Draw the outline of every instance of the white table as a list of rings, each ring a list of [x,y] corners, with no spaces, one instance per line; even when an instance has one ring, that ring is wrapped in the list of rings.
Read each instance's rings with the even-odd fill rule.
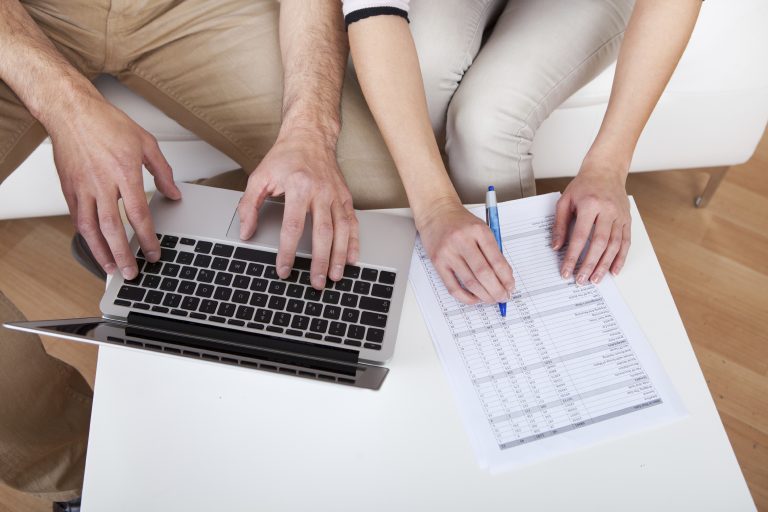
[[[690,415],[678,422],[494,477],[477,466],[442,369],[410,288],[407,294],[396,352],[389,365],[391,372],[379,392],[109,346],[100,350],[85,479],[83,509],[87,512],[114,511],[330,511],[472,510],[747,511],[755,508],[650,243],[633,202],[633,248],[617,284],[661,360]]]

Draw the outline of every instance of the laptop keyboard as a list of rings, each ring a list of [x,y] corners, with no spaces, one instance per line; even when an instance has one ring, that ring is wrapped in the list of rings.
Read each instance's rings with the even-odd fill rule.
[[[247,247],[236,246],[179,236],[158,234],[161,246],[161,259],[155,263],[146,262],[140,249],[137,254],[139,273],[135,279],[124,282],[117,294],[115,305],[236,327],[254,329],[381,351],[396,276],[395,272],[365,266],[345,265],[344,278],[337,282],[328,280],[324,290],[315,290],[310,284],[310,259],[297,256],[290,276],[284,280],[278,277],[275,266],[276,253]]]

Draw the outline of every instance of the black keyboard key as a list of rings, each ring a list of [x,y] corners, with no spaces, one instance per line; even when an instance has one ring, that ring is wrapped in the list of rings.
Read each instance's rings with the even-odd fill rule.
[[[357,323],[359,318],[359,311],[355,309],[345,308],[342,313],[341,319],[347,322],[352,323]]]
[[[246,273],[251,276],[258,277],[262,275],[264,267],[262,264],[256,263],[249,263],[246,269]]]
[[[355,346],[361,346],[361,342],[359,341],[348,339],[344,341],[345,346],[346,345]]]
[[[267,331],[277,333],[283,333],[283,328],[274,326],[272,325],[268,325],[266,328]]]
[[[245,304],[249,302],[250,296],[250,292],[245,290],[239,289],[234,291],[231,300],[236,303],[241,304]]]
[[[351,291],[353,283],[354,282],[350,279],[344,278],[335,283],[334,288],[335,290],[344,291],[346,292]]]
[[[266,251],[243,247],[237,247],[234,253],[234,257],[238,259],[247,261],[274,265],[276,260],[276,253],[272,252]]]
[[[341,322],[334,321],[330,323],[330,327],[327,333],[334,336],[339,336],[343,337],[346,333],[347,325]]]
[[[300,331],[292,329],[286,329],[285,332],[285,334],[295,336],[303,336],[303,333]]]
[[[135,286],[139,285],[141,281],[141,274],[139,273],[138,272],[137,276],[130,280],[124,279],[124,284]]]
[[[126,300],[120,299],[116,299],[115,301],[114,299],[114,304],[120,306],[127,307],[131,307],[132,303],[132,302]]]
[[[294,315],[291,323],[291,327],[302,330],[306,330],[309,325],[310,319],[309,317],[300,315]]]
[[[265,329],[265,325],[260,323],[251,322],[247,324],[247,328],[248,327],[252,329],[258,329],[262,330]]]
[[[218,272],[214,281],[214,284],[221,286],[228,286],[232,283],[233,276],[232,274],[225,272]]]
[[[288,282],[293,283],[297,282],[300,274],[301,273],[295,270],[292,270],[290,274],[284,279],[282,280]]]
[[[218,316],[209,316],[207,320],[219,323],[224,323],[226,322],[226,318]]]
[[[137,268],[138,272],[141,273],[144,265],[146,262],[145,260],[139,257],[136,258]]]
[[[161,247],[168,248],[172,249],[175,248],[178,242],[178,237],[171,235],[164,235],[161,241]]]
[[[229,264],[229,260],[225,258],[221,257],[215,257],[211,266],[212,269],[223,271],[221,270],[227,270]]]
[[[396,275],[394,272],[384,271],[380,271],[379,276],[379,282],[384,284],[391,285],[395,285]]]
[[[304,292],[304,287],[300,285],[296,284],[289,284],[286,290],[286,295],[290,297],[301,298]]]
[[[247,321],[250,321],[253,317],[255,310],[255,308],[249,306],[241,305],[237,309],[235,316],[239,319]]]
[[[212,254],[216,256],[222,256],[227,258],[231,257],[234,251],[234,247],[232,246],[216,243],[212,249]]]
[[[311,285],[311,281],[309,272],[301,272],[301,274],[298,281],[300,284],[307,285],[307,286]]]
[[[304,301],[296,299],[289,299],[287,305],[287,311],[294,313],[299,313],[303,312],[304,306]]]
[[[339,292],[326,289],[323,293],[322,300],[324,303],[331,304],[339,304],[340,294]]]
[[[299,256],[297,256],[294,261],[293,268],[300,270],[309,271],[311,267],[311,259]]]
[[[162,300],[164,294],[162,292],[151,290],[147,292],[144,301],[150,304],[160,304]]]
[[[203,320],[207,318],[207,316],[203,314],[195,312],[190,312],[189,316],[192,318],[200,320]]]
[[[383,340],[385,331],[381,329],[372,328],[368,328],[366,335],[366,341],[377,343],[381,343]]]
[[[268,299],[268,295],[261,293],[255,292],[251,294],[250,303],[251,305],[259,307],[264,307],[267,303]]]
[[[348,325],[348,331],[347,336],[351,338],[358,339],[363,339],[365,331],[365,327],[358,325]]]
[[[158,275],[154,274],[145,275],[142,281],[142,287],[147,288],[155,289],[160,285],[161,279]]]
[[[270,323],[272,316],[273,312],[269,310],[262,308],[258,308],[254,316],[254,321],[261,323],[266,324]]]
[[[334,336],[325,336],[324,339],[325,341],[335,343],[342,343],[342,339],[338,337]]]
[[[162,304],[167,307],[172,308],[177,308],[181,302],[182,296],[174,293],[167,293],[164,298]]]
[[[325,333],[328,326],[328,321],[323,319],[317,318],[313,318],[310,324],[310,331],[317,333]]]
[[[371,297],[361,297],[359,303],[359,308],[361,309],[379,312],[384,313],[388,313],[390,304],[390,301]]]
[[[197,287],[195,294],[199,297],[207,298],[211,297],[214,291],[214,286],[209,284],[204,283],[200,283]]]
[[[177,256],[177,251],[172,249],[165,248],[161,248],[161,253],[160,260],[164,262],[174,262]]]
[[[162,268],[162,262],[157,262],[151,263],[153,262],[147,262],[144,267],[143,272],[146,274],[159,274]]]
[[[361,315],[360,323],[370,326],[384,328],[386,325],[387,316],[379,313],[375,313],[367,311],[363,311]]]
[[[319,303],[311,302],[306,303],[306,304],[304,313],[308,315],[315,316],[320,316],[322,313],[322,308],[323,306]]]
[[[181,310],[177,309],[172,309],[170,312],[171,314],[179,316],[184,316],[185,318],[188,314],[188,312],[186,311]]]
[[[160,306],[153,306],[152,309],[153,312],[166,313],[168,313],[168,308]]]
[[[216,287],[216,291],[214,293],[214,298],[218,300],[227,301],[231,298],[232,290],[228,288],[219,286],[221,287]]]
[[[353,290],[354,292],[361,295],[367,295],[370,291],[370,283],[363,281],[357,281],[354,283]]]
[[[318,301],[321,299],[322,293],[322,292],[313,288],[309,287],[308,286],[305,290],[304,297],[305,299],[314,301]]]
[[[274,315],[273,319],[273,323],[277,325],[285,327],[290,324],[291,315],[287,313],[283,312],[279,312]]]
[[[339,319],[341,312],[341,308],[337,306],[330,305],[326,305],[324,308],[323,317],[330,319],[335,320]]]
[[[180,242],[182,245],[192,246],[190,245],[195,245],[195,240],[190,238],[182,238],[181,237]]]
[[[241,274],[245,272],[246,268],[246,263],[242,261],[238,260],[231,260],[229,264],[228,270],[233,273],[237,274]]]
[[[241,320],[234,319],[230,319],[226,322],[229,324],[237,326],[244,326],[245,324],[245,322]]]
[[[341,300],[341,305],[346,307],[353,308],[357,307],[358,300],[358,296],[348,293],[343,293]]]
[[[391,298],[393,293],[393,287],[388,285],[373,284],[371,294],[373,296],[382,298],[387,299]]]
[[[181,304],[181,308],[185,310],[192,311],[196,311],[199,305],[200,301],[199,297],[188,296],[183,299]]]
[[[182,280],[177,291],[180,293],[187,295],[192,295],[194,292],[197,285],[195,282],[192,281]]]
[[[286,303],[286,298],[278,296],[271,296],[269,300],[268,307],[275,310],[284,310]]]
[[[375,269],[367,268],[363,268],[361,274],[361,278],[366,281],[376,282],[378,279],[378,271]]]
[[[150,309],[150,305],[145,303],[140,303],[138,302],[133,304],[133,307],[137,309],[148,310]]]
[[[211,242],[203,241],[198,241],[196,245],[194,250],[196,253],[209,254],[211,251],[213,245]]]
[[[360,272],[360,267],[353,265],[346,265],[343,273],[344,277],[348,278],[355,279],[359,278]]]
[[[268,281],[264,279],[255,277],[251,280],[250,289],[253,291],[263,292],[267,290]]]
[[[215,277],[215,272],[211,270],[205,269],[201,269],[197,275],[197,281],[204,283],[212,283]]]
[[[221,302],[217,310],[217,314],[220,316],[231,317],[235,314],[236,306],[233,304],[225,302]]]
[[[168,278],[163,278],[160,287],[164,291],[168,291],[172,292],[175,291],[179,283],[179,280],[173,278],[167,277]]]
[[[274,266],[270,265],[265,266],[264,277],[266,278],[275,280],[279,279],[279,277]]]
[[[364,343],[364,348],[366,348],[376,350],[381,350],[382,346],[380,344],[370,343]]]
[[[204,299],[201,303],[199,311],[203,313],[212,314],[216,312],[218,306],[218,302],[214,300]]]
[[[203,254],[196,255],[194,260],[193,265],[200,268],[207,268],[210,266],[212,259],[210,256]]]
[[[276,281],[272,281],[269,285],[269,293],[277,295],[283,295],[287,287],[286,282]]]
[[[247,276],[243,275],[236,275],[233,281],[232,286],[242,289],[248,289],[250,284],[251,278]]]
[[[179,277],[183,279],[192,280],[196,278],[198,272],[197,268],[189,266],[183,266],[179,273]]]
[[[310,332],[307,332],[303,335],[307,338],[318,340],[322,340],[322,335]]]
[[[165,263],[161,272],[162,275],[170,277],[176,277],[181,269],[180,265],[171,263]]]

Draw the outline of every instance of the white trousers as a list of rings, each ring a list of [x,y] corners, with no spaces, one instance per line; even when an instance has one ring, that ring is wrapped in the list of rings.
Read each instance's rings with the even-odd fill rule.
[[[531,147],[537,129],[553,110],[572,94],[590,81],[615,59],[635,0],[412,0],[410,16],[412,30],[423,74],[432,124],[439,141],[443,143],[451,178],[464,202],[482,202],[488,185],[493,184],[502,200],[536,194]]]

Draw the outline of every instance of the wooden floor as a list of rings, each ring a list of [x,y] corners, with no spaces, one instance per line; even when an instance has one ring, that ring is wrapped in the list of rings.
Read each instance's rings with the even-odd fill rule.
[[[694,171],[680,171],[634,175],[629,178],[628,190],[635,198],[728,434],[759,510],[768,511],[768,168],[768,133],[750,162],[732,169],[707,209],[694,209],[692,201],[706,181],[706,174]],[[72,232],[68,217],[0,221],[0,287],[30,319],[97,315],[102,283],[82,269],[69,257],[68,246]],[[97,350],[79,345],[57,342],[47,344],[49,351],[78,367],[92,384]],[[0,512],[50,511],[50,503],[0,487]],[[569,180],[548,180],[539,183],[539,192],[562,190]]]

